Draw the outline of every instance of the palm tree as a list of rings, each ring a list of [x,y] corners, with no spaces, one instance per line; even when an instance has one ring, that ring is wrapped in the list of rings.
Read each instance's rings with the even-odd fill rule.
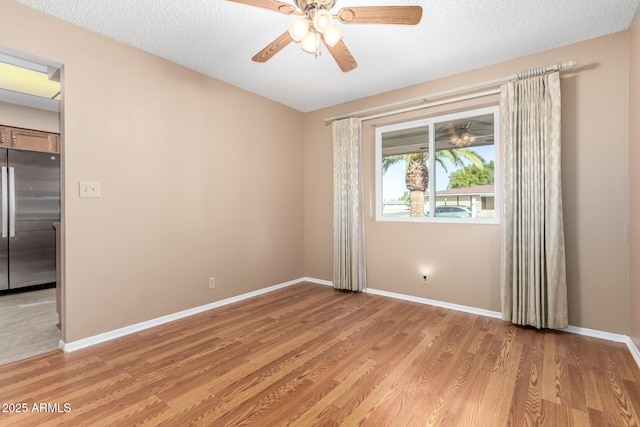
[[[429,185],[428,153],[424,152],[414,153],[392,155],[383,157],[382,162],[382,168],[383,176],[392,164],[404,161],[406,169],[405,180],[406,186],[409,191],[410,209],[410,217],[422,217],[424,214],[425,192]],[[438,150],[435,154],[435,161],[442,166],[446,173],[448,172],[447,163],[457,166],[464,167],[463,159],[478,167],[482,168],[485,162],[483,158],[474,150],[467,148],[460,148],[450,150]]]

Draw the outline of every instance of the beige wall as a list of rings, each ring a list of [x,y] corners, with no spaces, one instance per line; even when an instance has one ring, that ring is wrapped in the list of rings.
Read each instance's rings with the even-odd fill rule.
[[[4,46],[64,64],[63,218],[65,235],[66,341],[70,342],[114,329],[280,283],[303,276],[303,207],[298,200],[303,191],[303,114],[296,111],[27,8],[12,1],[0,2],[0,43]],[[102,199],[82,199],[78,196],[78,180],[101,181]],[[216,276],[217,289],[210,291],[207,286],[209,276]]]
[[[629,33],[621,33],[306,114],[301,113],[11,2],[1,2],[0,44],[64,64],[64,212],[67,342],[303,276],[332,280],[332,178],[331,131],[323,119],[337,113],[374,106],[507,75],[530,68],[575,59],[581,68],[563,74],[563,174],[571,325],[629,334],[629,268],[626,234],[629,170],[628,155],[640,157],[629,145],[628,71],[638,69],[628,59]],[[373,219],[373,126],[401,119],[391,118],[364,125],[365,191],[369,287],[499,311],[500,226],[485,225],[375,223]],[[102,199],[78,199],[78,180],[101,181]],[[432,278],[429,287],[421,285],[420,272],[428,268]],[[638,253],[638,232],[631,229],[632,255]],[[217,290],[207,290],[207,277],[216,276]],[[638,200],[632,195],[632,215],[637,216]],[[630,295],[637,300],[639,292],[637,279]],[[636,338],[640,329],[636,317],[631,326]],[[440,109],[401,117],[436,114]],[[637,51],[637,30],[630,43]]]
[[[4,125],[28,129],[38,130],[50,132],[59,133],[60,123],[59,114],[56,112],[32,108],[20,105],[4,102],[0,102],[0,125]]]
[[[513,74],[531,68],[572,60],[578,61],[580,68],[562,74],[563,183],[568,277],[569,319],[571,325],[624,334],[629,334],[628,255],[626,237],[628,187],[628,33],[613,35],[426,83],[310,113],[305,118],[305,271],[307,276],[332,280],[332,183],[331,130],[322,120],[332,115],[402,100]],[[500,250],[501,230],[499,225],[424,224],[375,222],[373,206],[373,125],[399,120],[399,117],[363,123],[367,260],[368,287],[498,311],[500,307]],[[420,273],[424,268],[431,273],[430,286],[422,286]],[[419,114],[435,114],[435,110]]]
[[[631,328],[630,333],[636,345],[640,348],[640,190],[640,143],[640,12],[638,10],[630,34],[630,50],[629,54],[630,62],[629,73],[630,77],[629,104],[630,119],[629,124],[630,145],[629,154],[629,168],[630,172],[629,187],[629,200],[630,204],[629,217],[630,272],[630,293],[629,304]]]

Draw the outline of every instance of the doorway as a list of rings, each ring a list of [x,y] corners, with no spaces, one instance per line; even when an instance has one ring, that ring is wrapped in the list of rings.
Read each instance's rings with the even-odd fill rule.
[[[0,241],[0,365],[58,349],[64,334],[64,296],[61,270],[62,240],[61,142],[62,124],[60,102],[62,94],[60,80],[62,65],[54,62],[0,46],[0,157],[5,159],[0,176],[0,196],[2,211],[0,218],[2,237]],[[16,164],[8,164],[13,159]]]

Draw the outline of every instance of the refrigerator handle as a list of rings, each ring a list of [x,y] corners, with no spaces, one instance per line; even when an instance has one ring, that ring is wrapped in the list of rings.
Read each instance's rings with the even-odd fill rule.
[[[9,167],[9,216],[9,237],[15,237],[15,215],[16,209],[15,186],[15,174],[14,167]]]
[[[8,233],[8,194],[7,171],[7,167],[2,165],[1,172],[1,190],[2,196],[1,200],[2,218],[2,238],[6,238]]]

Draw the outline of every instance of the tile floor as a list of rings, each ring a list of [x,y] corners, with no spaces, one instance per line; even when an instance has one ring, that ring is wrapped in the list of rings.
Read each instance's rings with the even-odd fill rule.
[[[55,299],[55,288],[0,296],[0,365],[57,349],[60,338],[60,332],[56,325],[58,320]]]

